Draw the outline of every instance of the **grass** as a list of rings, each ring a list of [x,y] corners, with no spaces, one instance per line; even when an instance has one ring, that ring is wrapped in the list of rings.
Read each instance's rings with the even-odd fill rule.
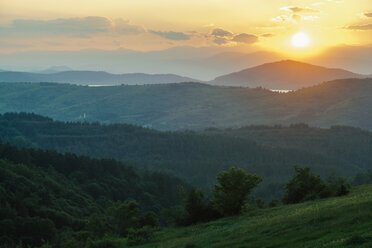
[[[163,248],[167,247],[184,248],[214,247],[245,248],[314,248],[321,247],[334,248],[349,247],[372,248],[372,185],[364,185],[353,189],[351,193],[344,197],[332,198],[291,205],[281,206],[269,209],[255,210],[238,217],[225,218],[217,221],[183,228],[168,228],[156,233],[154,241],[139,247]]]

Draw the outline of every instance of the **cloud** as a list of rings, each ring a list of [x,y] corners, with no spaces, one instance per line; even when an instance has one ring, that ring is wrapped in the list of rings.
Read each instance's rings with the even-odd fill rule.
[[[112,21],[104,17],[94,16],[88,16],[90,17],[76,18],[62,18],[50,20],[32,20],[20,19],[14,20],[9,26],[0,26],[0,34],[13,36],[50,37],[61,35],[78,38],[90,38],[92,35],[100,33],[106,33],[123,35],[130,34],[138,34],[146,32],[142,26],[135,25],[126,20],[120,19],[116,19]]]
[[[286,15],[281,15],[273,18],[271,18],[271,21],[276,22],[285,22],[289,20],[289,17]]]
[[[23,44],[11,42],[8,42],[0,41],[0,47],[3,48],[28,48],[32,46],[29,44]]]
[[[269,33],[264,33],[266,34],[261,34],[261,36],[267,38],[273,37],[276,35]]]
[[[302,16],[297,14],[292,14],[291,17],[292,20],[297,23],[301,22],[302,18]]]
[[[240,34],[235,36],[234,37],[232,40],[233,41],[241,43],[250,44],[252,44],[258,41],[258,37],[255,35],[243,33]]]
[[[303,19],[307,21],[315,21],[320,18],[318,16],[310,15],[308,16],[304,16]]]
[[[150,32],[154,34],[162,37],[169,40],[189,40],[190,38],[190,36],[185,34],[181,32],[168,31],[166,32],[150,30]]]
[[[272,22],[292,22],[297,23],[301,22],[302,18],[302,16],[297,14],[292,14],[289,16],[285,15],[281,15],[271,19]]]
[[[311,5],[315,6],[323,5],[326,3],[322,2],[316,2]]]
[[[222,37],[218,37],[214,39],[213,42],[219,45],[221,45],[229,43],[228,39]]]
[[[232,36],[232,33],[226,30],[224,30],[220,28],[217,28],[212,31],[212,35],[218,37],[225,37]]]
[[[346,29],[355,30],[372,30],[372,22],[371,24],[359,25],[354,25],[346,27]]]
[[[115,21],[114,19],[115,32],[119,34],[137,34],[144,33],[145,31],[145,30],[142,26],[136,25],[131,24],[130,21],[121,19],[116,19]]]
[[[317,13],[320,11],[318,10],[307,7],[303,8],[295,6],[285,6],[287,7],[283,7],[279,9],[287,11],[294,13]]]
[[[305,21],[315,21],[320,17],[313,15],[308,15],[304,14],[300,15],[301,14],[292,13],[294,14],[286,15],[282,15],[272,18],[271,19],[272,22],[286,22],[299,23],[304,20]]]
[[[19,19],[15,20],[8,26],[4,27],[0,27],[0,33],[11,34],[16,34],[25,35],[23,34],[39,36],[40,35],[44,36],[53,35],[62,35],[60,34],[78,36],[80,35],[85,36],[89,34],[93,34],[97,33],[106,32],[111,28],[112,24],[107,18],[94,16],[89,17],[79,18],[75,18],[47,20],[31,20]]]
[[[372,17],[372,12],[368,13],[364,13],[364,16],[367,17]]]

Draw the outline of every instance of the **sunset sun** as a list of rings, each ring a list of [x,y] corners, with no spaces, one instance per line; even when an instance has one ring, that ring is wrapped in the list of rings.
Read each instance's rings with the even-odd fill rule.
[[[298,32],[292,36],[291,41],[292,46],[301,48],[309,46],[310,40],[309,41],[309,37],[306,33],[302,32]]]

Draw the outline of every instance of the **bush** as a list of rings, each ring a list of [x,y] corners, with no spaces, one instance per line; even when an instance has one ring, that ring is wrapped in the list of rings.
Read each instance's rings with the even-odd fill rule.
[[[129,229],[127,237],[127,244],[130,246],[134,245],[138,245],[143,244],[151,240],[154,236],[154,230],[152,227],[148,226],[145,226],[140,228],[134,229],[133,228]]]
[[[346,195],[350,190],[350,185],[343,179],[339,177],[330,176],[325,183],[319,176],[310,173],[310,168],[301,168],[294,166],[296,173],[294,176],[285,187],[286,192],[283,198],[283,203],[288,204],[298,203],[316,199],[329,197]]]
[[[207,222],[220,217],[219,213],[214,209],[211,202],[207,199],[206,200],[205,194],[202,190],[198,190],[194,188],[192,188],[189,192],[185,200],[185,208],[186,214],[185,225],[189,225],[198,223],[199,222]]]
[[[310,168],[301,168],[294,166],[296,174],[285,187],[286,193],[282,201],[286,204],[303,202],[309,200],[313,200],[319,198],[325,192],[326,186],[320,177],[321,176],[316,176],[310,173]]]
[[[329,196],[342,196],[348,194],[350,191],[351,186],[342,178],[340,177],[331,176],[327,178],[326,184]]]
[[[206,198],[204,191],[199,189],[191,188],[187,193],[181,192],[184,198],[183,203],[183,208],[176,208],[169,211],[168,214],[174,221],[176,225],[182,226],[186,226],[195,224],[201,222],[206,222],[217,219],[223,216],[214,208],[211,201]]]
[[[348,239],[347,239],[345,243],[348,245],[360,245],[365,243],[368,242],[368,239],[363,237],[358,234],[356,234],[352,236]]]
[[[147,211],[149,212],[144,213],[144,215],[140,217],[139,221],[139,225],[142,226],[149,226],[155,228],[155,227],[159,227],[160,225],[159,219],[157,215],[153,212],[151,211]]]
[[[228,216],[240,214],[242,209],[246,202],[249,194],[262,180],[259,176],[246,173],[243,169],[236,168],[232,167],[229,172],[224,171],[218,174],[217,177],[218,184],[216,184],[213,190],[214,201],[213,202],[216,209],[224,216]]]
[[[108,225],[105,220],[103,216],[99,214],[95,213],[89,217],[87,224],[87,228],[89,232],[90,231],[94,237],[99,238],[103,237],[105,233],[109,231]]]
[[[115,238],[109,237],[105,237],[103,238],[98,240],[94,240],[88,239],[85,248],[120,248],[124,247],[124,240],[122,239]]]
[[[276,198],[274,198],[270,201],[269,206],[270,208],[278,206],[280,203],[278,199]]]
[[[124,237],[126,236],[129,229],[133,228],[138,226],[139,205],[136,201],[132,201],[120,202],[118,201],[111,207],[108,210],[110,218],[111,227],[113,231],[114,234],[119,236]]]

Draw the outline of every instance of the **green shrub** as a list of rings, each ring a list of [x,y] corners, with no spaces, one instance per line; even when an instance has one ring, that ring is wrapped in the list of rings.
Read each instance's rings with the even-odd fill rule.
[[[121,248],[125,245],[123,239],[121,239],[110,237],[104,237],[104,238],[96,240],[88,239],[86,244],[85,248]]]
[[[286,192],[283,198],[283,203],[288,204],[298,203],[316,199],[329,197],[346,195],[350,190],[350,186],[344,179],[339,177],[331,176],[324,182],[318,175],[314,175],[310,173],[310,167],[301,168],[294,166],[296,174],[294,176],[285,187]]]
[[[127,241],[128,246],[143,244],[151,240],[154,236],[154,230],[152,227],[148,226],[143,226],[145,227],[138,228],[136,229],[132,228],[128,230]]]
[[[270,201],[269,206],[270,208],[278,206],[280,203],[278,199],[276,198],[274,198]]]
[[[348,245],[360,245],[366,243],[368,240],[367,239],[363,237],[358,234],[356,234],[352,236],[348,239],[347,239],[345,243]]]
[[[218,184],[215,185],[213,190],[214,202],[215,207],[222,215],[227,216],[236,215],[240,213],[247,200],[247,197],[249,194],[262,180],[259,176],[246,173],[243,169],[232,167],[229,172],[224,171],[218,174],[217,177]]]
[[[321,197],[324,192],[325,192],[326,188],[325,184],[320,177],[321,176],[316,176],[310,173],[310,168],[301,168],[294,166],[296,174],[285,187],[286,193],[283,199],[284,204],[298,203],[303,202],[309,200],[313,200]]]

